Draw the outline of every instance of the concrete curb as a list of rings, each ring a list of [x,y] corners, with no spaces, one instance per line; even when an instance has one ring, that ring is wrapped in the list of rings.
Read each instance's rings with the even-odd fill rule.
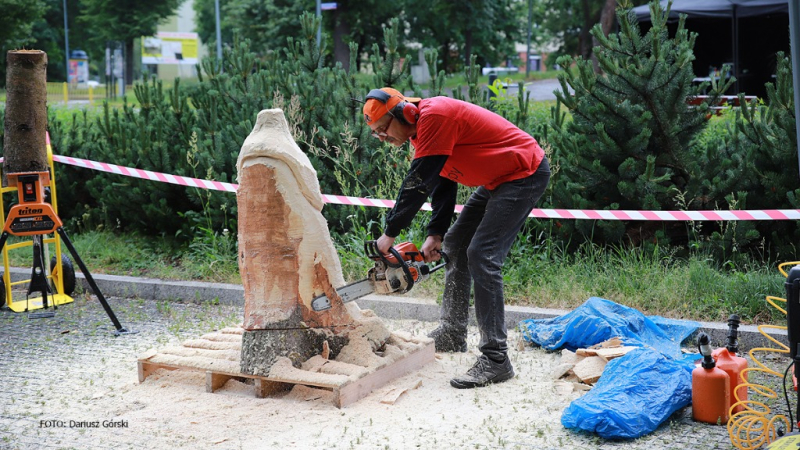
[[[141,298],[160,301],[175,301],[201,303],[210,302],[228,305],[244,305],[243,289],[242,285],[185,281],[170,281],[137,277],[93,274],[94,280],[105,297]],[[372,309],[378,316],[390,319],[411,319],[432,322],[438,321],[440,308],[433,300],[399,296],[368,295],[356,301],[362,309]],[[505,321],[508,328],[515,328],[522,320],[549,318],[560,316],[569,312],[568,310],[525,307],[508,305],[506,309]],[[772,342],[759,331],[758,326],[750,325],[742,325],[739,329],[739,347],[742,352],[758,347],[777,348],[776,344]],[[701,322],[701,330],[709,334],[713,347],[720,347],[726,343],[727,323],[711,322]],[[30,269],[10,268],[12,282],[30,278]],[[787,333],[786,329],[777,329],[767,328],[768,333],[783,344],[788,345]],[[77,273],[78,284],[86,291],[90,290],[83,273]],[[474,324],[474,309],[471,308],[470,317]]]

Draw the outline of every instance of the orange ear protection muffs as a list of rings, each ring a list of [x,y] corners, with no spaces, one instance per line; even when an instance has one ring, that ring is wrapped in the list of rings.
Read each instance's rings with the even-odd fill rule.
[[[373,89],[367,94],[366,99],[374,99],[386,105],[389,113],[395,118],[408,125],[416,123],[419,117],[419,108],[413,103],[406,101],[404,97],[393,96],[386,92],[380,89]],[[391,105],[393,97],[399,99],[398,103]]]

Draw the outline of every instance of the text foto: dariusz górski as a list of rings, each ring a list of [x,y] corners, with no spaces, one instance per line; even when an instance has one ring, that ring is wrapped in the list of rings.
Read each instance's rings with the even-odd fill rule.
[[[129,424],[127,420],[114,420],[92,421],[60,420],[40,420],[39,428],[128,428]]]

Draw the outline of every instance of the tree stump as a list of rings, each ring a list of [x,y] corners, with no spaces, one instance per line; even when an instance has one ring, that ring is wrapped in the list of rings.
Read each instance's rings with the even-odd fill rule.
[[[241,366],[243,373],[266,376],[278,357],[288,357],[296,367],[325,348],[330,358],[334,358],[349,339],[347,333],[359,325],[360,311],[354,302],[344,306],[335,289],[344,285],[340,263],[325,220],[321,213],[323,202],[316,173],[308,158],[294,142],[282,110],[261,110],[253,130],[244,143],[237,163],[239,186],[237,192],[238,214],[239,263],[245,301]],[[332,309],[316,313],[311,307],[312,300],[323,293],[331,300]],[[385,329],[373,341],[378,342],[389,337]]]
[[[46,100],[47,100],[46,81],[47,54],[39,50],[16,50],[7,52],[6,94],[7,92],[4,126],[3,157],[3,185],[6,185],[5,175],[9,173],[32,172],[43,172],[48,170],[46,147],[47,115]]]

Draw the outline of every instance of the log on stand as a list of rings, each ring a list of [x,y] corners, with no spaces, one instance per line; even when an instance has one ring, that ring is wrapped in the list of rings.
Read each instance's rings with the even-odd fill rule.
[[[39,50],[15,50],[7,52],[6,95],[3,148],[3,186],[7,185],[5,176],[9,173],[36,172],[46,172],[48,168],[46,148],[47,114],[46,102],[47,98],[46,83],[47,53]]]
[[[17,50],[7,52],[7,70],[6,79],[7,95],[4,128],[4,156],[3,173],[36,172],[47,171],[46,140],[47,118],[46,99],[47,101],[46,80],[47,54],[38,50]]]

